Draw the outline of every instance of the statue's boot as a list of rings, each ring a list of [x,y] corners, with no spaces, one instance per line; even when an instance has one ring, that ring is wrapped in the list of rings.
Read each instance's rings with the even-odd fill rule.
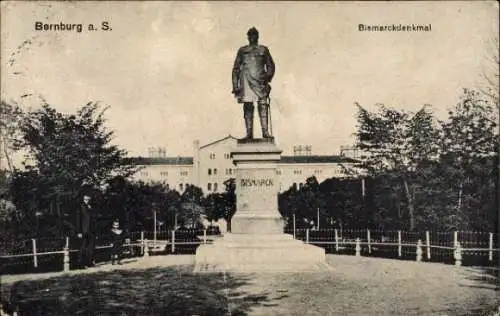
[[[269,132],[268,125],[268,105],[266,104],[259,104],[258,107],[259,115],[262,131],[262,137],[265,138],[272,138],[272,137]]]
[[[245,103],[244,106],[244,118],[246,130],[246,135],[243,139],[253,139],[253,122],[254,108],[253,104],[249,103]]]

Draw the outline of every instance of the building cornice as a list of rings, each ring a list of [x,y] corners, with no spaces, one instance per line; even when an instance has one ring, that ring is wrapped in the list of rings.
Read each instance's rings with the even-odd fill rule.
[[[237,138],[236,138],[229,134],[229,135],[223,138],[212,142],[207,144],[200,147],[199,149],[203,149],[207,147],[211,146],[217,143],[224,141],[228,139],[232,139],[237,140]]]

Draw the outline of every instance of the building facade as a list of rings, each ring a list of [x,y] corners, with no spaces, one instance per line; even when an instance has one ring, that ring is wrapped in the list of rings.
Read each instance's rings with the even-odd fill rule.
[[[230,135],[221,139],[202,146],[196,140],[193,144],[193,157],[138,157],[131,159],[134,163],[140,166],[141,170],[134,175],[132,179],[147,182],[158,182],[163,183],[172,189],[183,192],[188,184],[193,184],[201,188],[205,194],[225,191],[224,182],[229,179],[235,177],[235,166],[231,158],[231,151],[237,146],[237,138]],[[356,161],[352,158],[338,155],[312,155],[309,150],[307,155],[282,156],[277,170],[280,186],[280,193],[295,185],[299,188],[309,176],[315,176],[319,182],[334,177],[344,177],[343,167],[347,167]]]

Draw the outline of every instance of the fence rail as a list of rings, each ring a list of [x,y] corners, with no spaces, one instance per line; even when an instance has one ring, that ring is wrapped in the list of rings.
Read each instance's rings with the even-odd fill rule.
[[[316,230],[312,229],[305,229],[287,230],[286,232],[307,243],[325,248],[328,253],[347,253],[358,252],[371,256],[421,260],[445,262],[453,261],[456,265],[461,265],[464,254],[468,264],[475,265],[498,265],[500,250],[499,240],[500,234],[485,232],[464,231],[448,232],[425,231],[421,232],[387,231],[364,229],[337,229],[333,228]]]
[[[151,253],[158,252],[168,252],[175,253],[177,249],[183,246],[197,246],[201,244],[208,244],[212,242],[214,236],[220,235],[220,233],[206,230],[193,230],[174,230],[166,232],[160,232],[154,236],[147,232],[130,232],[122,245],[124,252],[133,255],[147,256]],[[2,261],[19,258],[30,258],[33,268],[38,268],[40,257],[44,257],[52,255],[63,255],[63,271],[70,271],[70,253],[79,252],[79,247],[71,247],[70,241],[76,240],[68,237],[64,238],[47,238],[43,237],[38,239],[33,239],[10,244],[18,247],[11,247],[10,251],[0,254],[0,258]],[[94,249],[101,250],[109,249],[113,247],[108,238],[101,236],[96,236],[96,240],[101,242]],[[26,264],[26,262],[15,262],[14,265],[22,264]],[[2,266],[8,265],[4,261]],[[46,241],[50,241],[49,246]],[[44,248],[39,246],[44,244]],[[160,236],[165,238],[159,239]],[[138,251],[133,251],[138,248]],[[145,238],[152,237],[152,239]]]
[[[296,229],[285,232],[306,243],[326,248],[329,253],[345,253],[358,255],[387,256],[394,258],[413,259],[417,261],[430,260],[437,256],[445,261],[452,260],[455,265],[462,265],[463,255],[472,256],[488,256],[487,264],[498,264],[500,251],[499,239],[500,234],[480,232],[415,232],[350,229]],[[193,229],[189,230],[179,230],[151,232],[147,231],[129,233],[123,245],[124,252],[132,255],[148,256],[153,253],[193,253],[198,245],[212,243],[214,236],[220,236],[219,232]],[[9,243],[11,251],[0,255],[0,259],[5,262],[11,259],[31,258],[28,262],[14,263],[10,264],[26,264],[31,262],[33,267],[37,268],[41,262],[42,258],[52,255],[63,255],[63,271],[69,271],[70,267],[71,254],[79,251],[74,238],[52,238],[45,237],[41,238]],[[113,247],[106,237],[98,236],[100,244],[96,246],[96,250],[105,250]]]

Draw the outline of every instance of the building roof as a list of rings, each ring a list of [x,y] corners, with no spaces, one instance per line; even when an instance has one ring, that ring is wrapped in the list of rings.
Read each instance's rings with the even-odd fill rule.
[[[183,157],[180,156],[176,157],[133,157],[129,158],[129,163],[136,165],[193,165],[193,157]]]
[[[229,134],[229,135],[223,138],[212,142],[207,144],[200,147],[199,149],[203,149],[204,148],[215,144],[226,140],[228,139],[232,139],[237,140],[237,138],[236,138]]]
[[[350,158],[337,155],[305,155],[303,156],[281,156],[280,163],[285,163],[289,164],[298,163],[298,164],[303,163],[307,164],[308,163],[352,163],[357,162],[357,160]]]
[[[334,155],[310,155],[308,156],[282,156],[280,162],[281,163],[289,164],[326,163],[354,163],[358,161],[351,158]],[[193,165],[193,157],[182,157],[177,157],[132,157],[128,159],[131,164],[140,165]]]

